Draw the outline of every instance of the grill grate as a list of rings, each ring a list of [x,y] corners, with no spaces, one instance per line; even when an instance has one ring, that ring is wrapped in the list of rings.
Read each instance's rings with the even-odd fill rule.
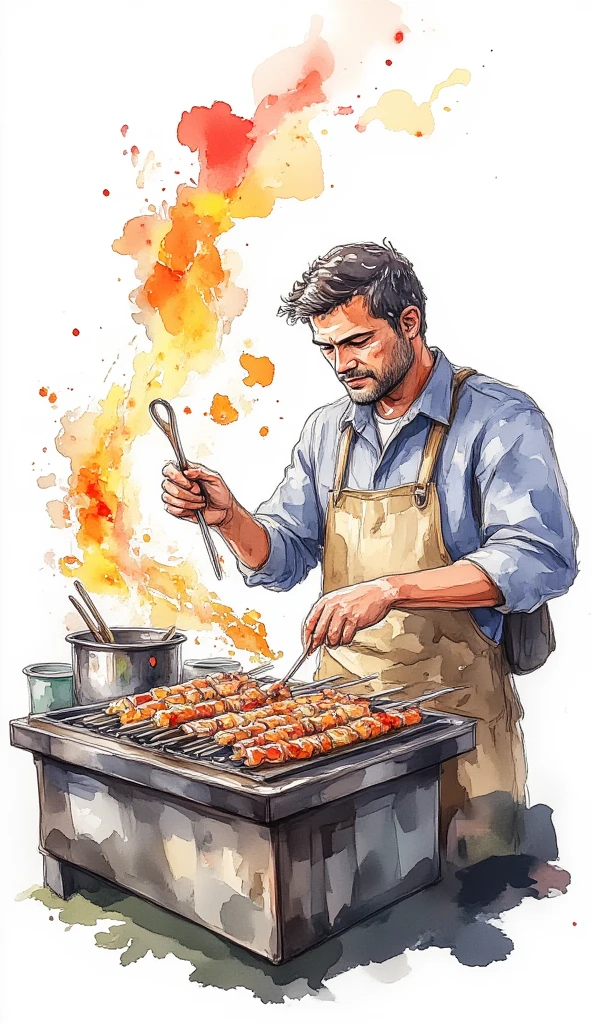
[[[206,764],[233,775],[273,779],[309,771],[315,766],[331,762],[348,760],[363,750],[377,751],[387,747],[395,752],[398,743],[409,738],[438,731],[449,724],[447,715],[424,710],[422,722],[384,736],[358,743],[309,760],[287,762],[283,764],[264,764],[253,769],[231,760],[232,747],[221,747],[211,738],[201,738],[185,734],[181,729],[156,729],[146,721],[122,727],[117,716],[107,715],[105,711],[108,702],[90,708],[76,707],[44,715],[74,729],[117,740],[139,752],[144,749],[164,753],[186,762]],[[363,696],[370,702],[371,710],[385,710],[397,707],[395,698],[375,694]],[[272,678],[260,682],[274,682]]]

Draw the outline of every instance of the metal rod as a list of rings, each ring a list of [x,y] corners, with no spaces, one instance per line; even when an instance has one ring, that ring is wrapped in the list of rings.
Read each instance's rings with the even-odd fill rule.
[[[332,675],[321,680],[312,681],[311,683],[294,683],[289,686],[293,692],[307,691],[314,692],[314,690],[339,681],[343,679],[342,674]],[[360,680],[356,680],[356,682],[360,682],[365,681],[365,679],[375,678],[375,676],[370,677],[364,677]]]
[[[103,617],[102,617],[87,591],[79,580],[74,580],[74,585],[90,612],[94,617],[103,640],[112,645],[115,641],[114,636]]]
[[[246,675],[250,677],[255,677],[264,673],[268,671],[272,667],[273,663],[270,661],[268,661],[247,671]]]
[[[175,453],[179,470],[184,473],[189,465],[183,449],[180,437],[176,415],[173,408],[168,401],[161,399],[156,399],[150,402],[149,411],[152,418],[168,439]],[[205,521],[201,510],[196,510],[195,515],[201,531],[203,540],[213,569],[217,579],[222,581],[223,577],[217,552],[208,526]],[[158,411],[159,405],[163,407],[168,415],[166,420]]]
[[[100,643],[104,643],[104,639],[97,627],[84,607],[72,595],[68,595],[71,602],[87,626],[96,641]]]
[[[413,707],[442,695],[452,692],[470,688],[467,686],[462,686],[458,687],[449,687],[428,693],[415,698],[411,698],[405,701],[392,702],[392,707],[396,709],[403,709],[406,707]],[[384,691],[385,694],[393,691]]]
[[[337,682],[338,686],[335,688],[340,690],[348,687],[365,683],[374,680],[378,678],[378,672],[349,681],[341,682],[342,676],[334,676],[327,679],[319,680],[310,685],[311,689],[307,688],[307,692],[313,692],[320,688],[324,688],[329,682]],[[401,689],[404,687],[401,686],[396,689]]]
[[[285,675],[279,680],[280,686],[288,683],[294,674],[304,663],[308,659],[309,655],[308,649],[305,649],[301,654],[297,660]]]

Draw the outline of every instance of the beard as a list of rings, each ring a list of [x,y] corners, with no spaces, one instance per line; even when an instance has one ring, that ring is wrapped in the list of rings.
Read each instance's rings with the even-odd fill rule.
[[[356,404],[363,405],[374,404],[394,390],[403,380],[409,371],[414,361],[414,351],[411,342],[404,336],[400,336],[398,345],[393,355],[393,362],[380,374],[370,370],[355,369],[337,375],[340,382],[344,384],[351,400]],[[348,388],[348,381],[363,377],[370,377],[375,383],[362,390]]]

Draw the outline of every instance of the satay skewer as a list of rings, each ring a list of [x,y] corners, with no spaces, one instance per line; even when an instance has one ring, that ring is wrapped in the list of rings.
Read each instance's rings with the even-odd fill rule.
[[[247,767],[257,767],[266,763],[285,763],[292,760],[305,760],[366,740],[373,739],[406,725],[418,724],[421,720],[420,708],[411,708],[401,713],[393,712],[379,712],[350,723],[350,725],[333,728],[317,734],[289,741],[271,743],[265,746],[252,746],[245,750],[243,762]]]

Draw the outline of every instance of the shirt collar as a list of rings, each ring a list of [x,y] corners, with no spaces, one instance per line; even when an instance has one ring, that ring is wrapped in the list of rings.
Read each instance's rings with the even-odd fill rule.
[[[450,416],[451,404],[452,383],[454,372],[453,367],[442,351],[436,348],[430,348],[435,360],[433,368],[424,388],[405,415],[407,423],[418,414],[422,414],[435,421],[448,425]],[[351,423],[360,434],[373,419],[374,404],[358,405],[350,400],[340,420],[340,429],[342,430]]]

